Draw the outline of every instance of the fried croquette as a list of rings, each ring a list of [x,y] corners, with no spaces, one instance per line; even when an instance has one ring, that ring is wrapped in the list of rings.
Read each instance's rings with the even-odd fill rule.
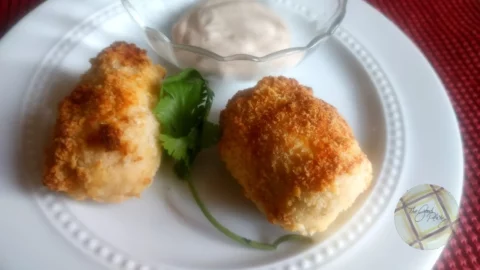
[[[296,80],[283,77],[265,77],[254,88],[240,91],[230,100],[220,116],[220,124],[222,135],[219,145],[220,155],[228,170],[243,188],[245,196],[256,204],[259,210],[263,212],[271,223],[279,225],[285,229],[305,235],[312,235],[317,232],[325,231],[341,212],[350,207],[359,195],[368,188],[372,180],[372,165],[357,143],[350,127],[333,106],[313,96],[312,89],[301,85]]]
[[[78,200],[90,199],[100,202],[120,202],[132,197],[139,197],[142,191],[151,184],[153,178],[160,165],[161,159],[161,150],[158,141],[160,127],[152,111],[157,101],[161,82],[166,72],[162,66],[152,64],[145,51],[132,44],[116,42],[109,47],[100,52],[96,58],[90,60],[91,68],[84,74],[72,93],[62,100],[58,108],[58,114],[54,130],[53,141],[47,150],[43,184],[51,190],[63,192]]]

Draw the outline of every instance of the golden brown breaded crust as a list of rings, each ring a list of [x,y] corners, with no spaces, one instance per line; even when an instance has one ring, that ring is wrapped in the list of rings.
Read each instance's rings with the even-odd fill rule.
[[[358,148],[352,130],[334,107],[321,100],[314,97],[310,88],[300,85],[296,80],[283,77],[265,77],[252,89],[241,91],[228,102],[226,109],[221,112],[220,123],[223,135],[219,144],[219,148],[222,159],[233,176],[243,186],[246,197],[252,200],[267,216],[270,222],[280,224],[287,229],[296,227],[293,220],[295,213],[292,205],[305,193],[323,192],[329,189],[335,189],[334,181],[338,176],[350,173],[355,166],[359,165],[366,157]]]
[[[158,146],[140,144],[157,139],[159,130],[158,124],[152,122],[153,116],[152,110],[157,101],[160,82],[165,75],[165,71],[162,67],[153,65],[145,51],[125,42],[116,42],[101,52],[91,62],[91,69],[83,75],[80,82],[69,96],[62,100],[59,106],[52,144],[47,151],[47,155],[43,183],[51,190],[65,192],[78,199],[90,198],[100,201],[120,201],[131,196],[138,196],[142,189],[149,184],[160,162],[160,151]],[[137,179],[129,176],[120,176],[113,174],[111,180],[107,180],[109,171],[126,169],[137,170]],[[151,158],[152,161],[141,163],[144,158]],[[140,128],[147,128],[142,135]],[[138,141],[134,138],[138,133]]]

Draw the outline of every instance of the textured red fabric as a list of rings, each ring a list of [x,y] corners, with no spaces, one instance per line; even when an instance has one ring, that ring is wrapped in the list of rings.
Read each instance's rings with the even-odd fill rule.
[[[465,181],[464,196],[461,202],[459,227],[434,268],[440,270],[446,269],[471,270],[480,269],[480,98],[480,0],[368,0],[368,2],[393,21],[417,44],[432,64],[445,84],[460,122],[464,145],[466,177]],[[27,12],[39,4],[43,0],[0,0],[0,36]]]

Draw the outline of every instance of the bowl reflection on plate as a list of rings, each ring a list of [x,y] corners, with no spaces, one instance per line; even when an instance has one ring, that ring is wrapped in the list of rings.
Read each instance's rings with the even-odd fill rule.
[[[206,76],[215,76],[245,79],[255,79],[289,69],[296,66],[325,40],[332,35],[345,16],[347,0],[324,0],[320,1],[302,0],[257,0],[270,8],[284,20],[292,37],[291,47],[262,56],[243,54],[221,55],[209,50],[194,46],[174,43],[171,34],[173,25],[185,12],[202,1],[196,0],[178,0],[174,1],[148,0],[122,0],[123,5],[133,20],[141,27],[150,46],[160,57],[180,68],[194,67]],[[251,1],[249,0],[231,0],[235,1]]]

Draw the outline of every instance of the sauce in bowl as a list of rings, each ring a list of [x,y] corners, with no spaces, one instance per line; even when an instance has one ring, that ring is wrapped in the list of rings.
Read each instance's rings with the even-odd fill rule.
[[[258,1],[252,0],[207,0],[191,9],[172,27],[172,38],[175,43],[199,47],[213,52],[221,56],[229,56],[239,54],[246,54],[261,57],[290,47],[292,38],[285,21],[267,6]],[[262,72],[266,72],[296,65],[303,57],[303,53],[286,56],[266,62],[240,61],[230,61],[222,62],[208,57],[204,57],[188,51],[176,50],[174,56],[186,67],[194,67],[210,74],[230,75],[232,74],[241,77],[261,76]]]
[[[266,6],[259,2],[248,0],[208,0],[195,7],[182,17],[174,26],[172,30],[172,35],[174,43],[196,46],[209,50],[223,56],[238,54],[247,54],[260,57],[289,47],[291,37],[286,25],[281,18]]]

